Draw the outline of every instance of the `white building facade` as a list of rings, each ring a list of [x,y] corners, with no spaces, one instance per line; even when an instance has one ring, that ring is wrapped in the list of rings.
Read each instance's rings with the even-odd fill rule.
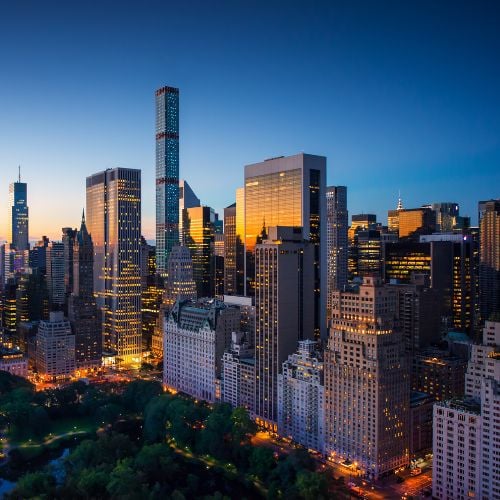
[[[487,321],[484,328],[482,345],[473,345],[466,377],[466,396],[461,400],[454,400],[436,404],[434,408],[434,432],[433,447],[434,459],[433,482],[433,496],[441,500],[464,500],[470,498],[500,500],[500,322]]]
[[[290,356],[283,364],[282,373],[278,375],[278,433],[306,447],[324,453],[324,398],[323,365],[321,355],[317,350],[317,342],[310,340],[298,341],[298,351]]]

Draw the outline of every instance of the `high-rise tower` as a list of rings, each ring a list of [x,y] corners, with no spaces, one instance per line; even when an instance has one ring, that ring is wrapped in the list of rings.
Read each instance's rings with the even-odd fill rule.
[[[97,295],[97,302],[103,313],[104,330],[103,330],[105,350],[116,352],[118,358],[126,364],[136,364],[140,362],[141,352],[141,276],[140,253],[141,219],[141,170],[122,168],[114,168],[93,175],[87,178],[87,224],[94,243],[94,291]]]
[[[161,276],[165,275],[169,255],[173,247],[179,243],[179,89],[166,86],[157,90],[155,94],[156,104],[156,253],[157,271]]]
[[[73,257],[73,291],[69,298],[69,318],[75,338],[76,368],[94,368],[100,366],[102,354],[102,326],[99,320],[99,312],[97,308],[93,292],[94,288],[94,248],[91,236],[88,232],[83,213],[80,229],[74,238]]]
[[[29,249],[28,232],[29,226],[27,198],[27,183],[21,182],[20,167],[18,181],[10,184],[9,189],[9,209],[10,213],[9,222],[9,241],[12,249],[21,252]]]
[[[480,297],[481,321],[491,320],[493,313],[500,313],[500,199],[495,200],[483,201],[479,202],[480,255],[479,271],[480,289]]]
[[[327,271],[326,266],[326,157],[301,153],[293,156],[273,158],[260,163],[245,166],[245,187],[244,191],[245,203],[244,211],[245,223],[245,246],[246,256],[245,283],[247,295],[253,295],[255,284],[255,261],[254,254],[256,244],[265,237],[266,228],[270,226],[303,227],[303,237],[314,245],[314,286],[315,300],[313,313],[315,336],[326,338],[326,295],[319,292],[326,284]]]
[[[348,258],[348,222],[347,199],[347,188],[344,186],[332,186],[326,188],[327,231],[327,308],[330,312],[331,293],[335,290],[340,290],[347,284]]]
[[[278,374],[281,373],[284,361],[295,351],[298,341],[312,339],[314,334],[314,245],[302,237],[302,227],[270,227],[268,237],[255,247],[255,293],[256,323],[255,334],[256,356],[255,412],[261,424],[276,431],[278,416]]]

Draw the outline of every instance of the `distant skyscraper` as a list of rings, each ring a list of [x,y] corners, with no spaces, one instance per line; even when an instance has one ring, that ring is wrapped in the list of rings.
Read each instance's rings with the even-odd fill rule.
[[[436,222],[436,231],[443,233],[452,232],[457,225],[459,221],[459,207],[458,203],[452,202],[439,202],[424,206],[429,208],[435,212]]]
[[[29,249],[29,224],[27,198],[27,184],[21,181],[20,170],[18,181],[10,184],[9,189],[9,210],[10,214],[9,221],[9,242],[14,250],[21,252]]]
[[[402,466],[409,465],[409,414],[410,396],[409,371],[402,334],[393,329],[396,306],[394,291],[382,286],[380,280],[370,277],[365,279],[357,292],[333,292],[332,316],[329,339],[324,361],[325,391],[325,452],[336,460],[360,469],[362,474],[375,479]]]
[[[422,234],[430,234],[434,232],[436,228],[436,214],[432,209],[425,207],[409,209],[402,209],[398,211],[398,233],[400,238],[411,237],[417,237]]]
[[[97,295],[98,306],[103,310],[104,333],[104,348],[117,354],[118,358],[126,364],[140,364],[141,352],[141,274],[140,251],[141,221],[141,170],[122,168],[114,168],[93,175],[87,178],[87,222],[94,246],[94,291]]]
[[[69,318],[75,338],[75,359],[77,368],[94,368],[101,366],[102,354],[102,324],[100,320],[100,313],[97,307],[93,292],[94,288],[94,249],[91,236],[87,230],[84,214],[82,217],[81,226],[74,239],[73,254],[73,291],[69,298]]]
[[[480,255],[479,271],[480,287],[480,301],[481,319],[483,322],[490,319],[494,313],[500,313],[500,199],[479,202]]]
[[[181,246],[186,244],[184,231],[185,221],[187,214],[186,209],[200,206],[200,200],[195,194],[188,183],[184,180],[182,178],[179,182],[179,235]]]
[[[298,341],[314,338],[314,244],[303,239],[301,227],[270,227],[268,237],[255,246],[255,295],[256,317],[255,339],[256,351],[256,414],[260,423],[276,431],[278,416],[278,375],[281,371],[284,361],[295,351]]]
[[[156,102],[156,237],[157,271],[161,276],[165,275],[169,255],[173,247],[179,243],[179,89],[166,86],[157,90],[155,94]]]
[[[260,163],[245,166],[245,206],[244,210],[245,224],[246,278],[245,283],[247,295],[252,295],[255,288],[254,263],[255,246],[265,235],[266,228],[272,226],[302,227],[304,237],[314,245],[315,253],[314,259],[315,263],[313,271],[315,296],[314,310],[313,314],[315,335],[326,337],[326,294],[319,291],[326,287],[327,272],[326,247],[326,157],[301,153],[293,156],[273,158]]]
[[[340,290],[347,284],[348,278],[347,274],[348,270],[347,266],[348,258],[348,222],[347,199],[347,188],[344,186],[331,186],[326,188],[327,237],[327,310],[330,311],[330,295],[333,290]]]

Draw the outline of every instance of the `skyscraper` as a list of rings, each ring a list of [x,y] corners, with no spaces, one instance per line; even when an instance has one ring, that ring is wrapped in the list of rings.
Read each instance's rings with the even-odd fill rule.
[[[357,292],[333,292],[331,327],[324,367],[325,385],[325,434],[327,454],[346,465],[359,467],[362,473],[373,479],[408,464],[409,458],[408,444],[410,391],[408,366],[402,334],[393,328],[396,306],[394,290],[382,286],[380,279],[367,277]]]
[[[265,237],[266,228],[272,226],[302,227],[304,239],[309,240],[314,246],[314,267],[313,271],[315,300],[313,313],[315,336],[326,336],[326,294],[319,291],[326,286],[327,269],[326,262],[326,157],[301,153],[293,156],[273,158],[260,163],[245,166],[245,187],[244,191],[245,201],[244,215],[245,219],[245,250],[247,254],[245,276],[246,295],[253,295],[255,286],[254,265],[254,255],[256,244]]]
[[[284,361],[295,351],[298,341],[314,338],[314,244],[303,239],[301,227],[280,227],[269,227],[269,236],[260,243],[255,246],[255,295],[256,317],[255,339],[256,353],[256,379],[255,412],[261,424],[276,431],[278,416],[278,375],[281,371]]]
[[[326,188],[327,235],[327,309],[330,310],[330,298],[332,290],[340,290],[347,284],[348,240],[347,188],[344,186],[331,186]]]
[[[141,170],[122,168],[114,168],[93,175],[87,178],[87,215],[88,229],[92,237],[94,248],[94,291],[97,295],[98,306],[102,309],[104,326],[103,333],[104,348],[117,354],[118,360],[128,364],[136,364],[140,362],[141,354],[141,284],[140,246],[141,226]]]
[[[65,275],[65,261],[64,244],[61,242],[50,242],[46,251],[46,275],[50,306],[52,310],[62,310],[66,300]]]
[[[94,287],[94,248],[91,236],[87,230],[84,214],[82,217],[81,226],[74,239],[73,254],[73,291],[69,298],[69,318],[75,338],[75,359],[77,368],[95,368],[100,366],[102,355],[102,326],[99,313],[93,293]]]
[[[481,319],[483,322],[490,319],[494,313],[500,313],[500,199],[479,202],[480,255],[479,271],[480,289],[480,301]]]
[[[173,247],[179,243],[179,89],[166,86],[157,90],[155,94],[156,104],[156,237],[157,271],[161,276],[165,275],[169,255]]]
[[[27,184],[21,181],[20,169],[18,181],[10,184],[9,189],[9,210],[10,214],[9,221],[9,241],[11,248],[19,252],[22,252],[29,249],[29,226],[27,198]]]
[[[212,208],[204,206],[185,209],[186,215],[184,230],[186,245],[189,248],[193,265],[193,276],[196,283],[198,297],[212,297],[215,295],[214,250],[214,226],[215,214]]]

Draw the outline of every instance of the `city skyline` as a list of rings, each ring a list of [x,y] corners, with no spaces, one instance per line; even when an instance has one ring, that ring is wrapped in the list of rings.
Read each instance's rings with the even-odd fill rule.
[[[243,184],[243,166],[275,156],[296,154],[302,151],[328,157],[328,185],[346,185],[349,190],[348,213],[374,213],[385,224],[387,210],[395,208],[399,189],[406,207],[417,207],[425,203],[449,201],[460,203],[460,212],[477,224],[477,201],[499,197],[493,190],[500,182],[500,126],[498,116],[500,72],[495,57],[500,45],[494,29],[499,16],[496,7],[462,5],[452,11],[444,4],[396,5],[386,3],[391,9],[320,3],[312,7],[293,1],[285,11],[275,2],[236,6],[222,2],[214,10],[198,1],[168,8],[173,22],[170,36],[157,32],[165,6],[154,2],[159,11],[125,4],[118,13],[109,2],[95,9],[49,3],[22,12],[18,5],[7,5],[0,21],[2,65],[9,77],[0,81],[0,103],[3,118],[0,122],[0,194],[5,209],[0,212],[0,238],[6,241],[8,185],[17,179],[17,167],[21,163],[22,181],[27,183],[31,241],[45,235],[60,241],[62,227],[77,227],[85,200],[85,178],[93,172],[115,167],[142,169],[143,233],[148,240],[155,239],[154,90],[165,84],[180,88],[180,178],[186,179],[205,205],[215,208],[222,217],[222,209],[235,201],[235,189]],[[258,30],[259,37],[239,37]],[[32,132],[26,142],[26,123]],[[193,7],[201,15],[192,17]],[[69,14],[72,22],[61,22]]]

